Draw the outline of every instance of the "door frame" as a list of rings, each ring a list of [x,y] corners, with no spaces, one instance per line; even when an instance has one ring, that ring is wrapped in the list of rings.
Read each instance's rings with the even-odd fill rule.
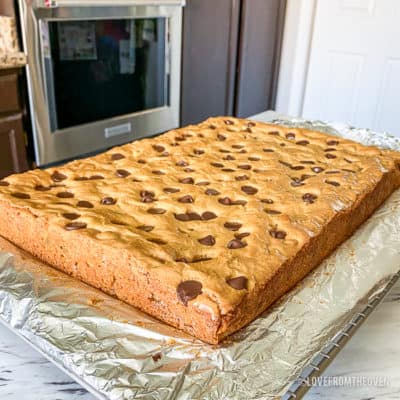
[[[303,112],[304,99],[307,80],[314,28],[315,17],[318,4],[318,0],[287,0],[281,58],[279,70],[278,86],[276,104],[275,108],[277,112],[293,116],[301,116]]]

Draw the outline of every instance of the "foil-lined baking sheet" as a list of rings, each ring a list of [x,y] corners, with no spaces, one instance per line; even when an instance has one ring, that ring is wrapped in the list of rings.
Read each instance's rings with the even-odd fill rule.
[[[120,400],[131,399],[177,399],[181,400],[204,399],[272,399],[283,395],[304,368],[325,345],[336,334],[383,289],[400,268],[400,190],[397,190],[360,229],[296,287],[259,318],[218,346],[207,345],[181,332],[42,263],[0,237],[0,318],[4,323],[100,398]],[[368,144],[400,149],[400,141],[388,135],[338,125],[296,120],[278,122],[295,126],[304,126],[342,136]]]

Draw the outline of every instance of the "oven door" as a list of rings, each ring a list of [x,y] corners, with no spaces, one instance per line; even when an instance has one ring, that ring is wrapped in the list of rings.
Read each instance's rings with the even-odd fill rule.
[[[179,123],[180,95],[180,68],[183,1],[179,0],[89,0],[20,0],[20,7],[24,45],[29,61],[27,69],[36,163],[41,166],[85,155],[139,138],[156,134],[177,127]]]

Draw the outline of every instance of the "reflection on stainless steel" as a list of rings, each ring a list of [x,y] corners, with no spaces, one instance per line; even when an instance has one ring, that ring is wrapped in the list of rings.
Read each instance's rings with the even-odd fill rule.
[[[6,324],[101,398],[120,399],[271,399],[284,394],[303,369],[349,321],[383,290],[400,268],[399,236],[400,232],[400,191],[396,191],[359,230],[295,288],[259,318],[218,346],[206,345],[154,319],[31,258],[4,240],[0,240],[0,317]],[[340,127],[340,135],[359,139],[365,143],[400,149],[399,140],[380,134]],[[319,123],[306,125],[338,134],[334,127]]]
[[[58,6],[54,8],[46,8],[43,0],[19,0],[24,48],[28,54],[29,62],[27,69],[30,103],[37,165],[43,165],[114,146],[135,139],[172,129],[179,126],[181,49],[182,7],[185,1],[171,0],[159,0],[145,1],[131,0],[85,1],[64,0],[56,2]],[[163,17],[167,18],[165,33],[166,51],[165,83],[169,93],[168,101],[163,106],[114,117],[93,123],[55,130],[56,125],[54,117],[55,104],[54,95],[54,83],[51,78],[51,67],[50,50],[42,37],[46,37],[49,22],[56,21],[118,19],[156,18]],[[105,129],[131,123],[132,129],[130,133],[119,136],[108,137],[104,135]],[[72,86],[75,82],[69,82]]]

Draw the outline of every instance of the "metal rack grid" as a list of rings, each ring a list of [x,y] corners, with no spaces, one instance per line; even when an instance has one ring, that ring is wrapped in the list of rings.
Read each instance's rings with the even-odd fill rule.
[[[361,312],[356,313],[354,317],[346,324],[342,330],[338,332],[312,360],[308,366],[303,369],[296,381],[292,384],[288,390],[281,398],[281,400],[290,400],[294,399],[299,400],[307,393],[311,386],[309,383],[315,377],[321,376],[324,371],[330,364],[338,353],[342,350],[345,345],[372,312],[382,301],[386,295],[394,285],[400,278],[400,270],[392,278],[381,292],[372,298]]]

